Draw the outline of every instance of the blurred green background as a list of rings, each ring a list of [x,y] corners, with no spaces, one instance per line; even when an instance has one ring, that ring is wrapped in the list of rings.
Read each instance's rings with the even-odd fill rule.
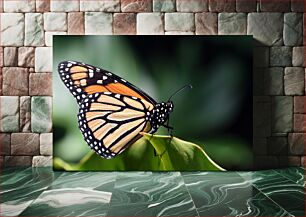
[[[87,63],[110,71],[120,76],[142,89],[158,102],[167,101],[170,95],[185,84],[192,84],[193,89],[182,92],[174,98],[174,111],[171,115],[170,122],[174,129],[174,136],[200,145],[214,161],[224,168],[230,170],[241,170],[252,169],[252,36],[246,36],[98,36],[54,36],[53,47],[53,91],[54,157],[58,157],[67,162],[76,163],[91,151],[84,140],[77,124],[78,105],[68,90],[61,81],[57,71],[57,65],[63,60],[74,60]],[[167,134],[167,130],[161,128],[156,134]]]

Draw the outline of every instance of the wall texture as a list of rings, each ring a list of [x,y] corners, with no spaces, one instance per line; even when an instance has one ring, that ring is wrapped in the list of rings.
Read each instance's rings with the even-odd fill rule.
[[[305,32],[304,25],[306,18],[303,0],[164,0],[26,0],[0,0],[1,23],[0,44],[0,164],[6,166],[37,166],[52,165],[52,81],[51,77],[52,67],[52,34],[147,34],[232,35],[254,35],[254,152],[256,156],[255,161],[259,168],[305,165],[305,72]]]

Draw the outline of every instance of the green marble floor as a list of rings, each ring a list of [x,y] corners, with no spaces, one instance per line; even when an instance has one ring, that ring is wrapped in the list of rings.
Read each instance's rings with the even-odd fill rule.
[[[0,216],[138,216],[305,216],[305,169],[300,167],[250,172],[169,172],[165,173],[147,172],[53,172],[51,168],[5,168],[1,173],[0,202]]]

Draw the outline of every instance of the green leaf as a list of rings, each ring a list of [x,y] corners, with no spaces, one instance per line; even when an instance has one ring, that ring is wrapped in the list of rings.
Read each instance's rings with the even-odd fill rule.
[[[112,159],[107,160],[102,158],[93,152],[89,152],[79,163],[75,164],[68,163],[58,158],[54,158],[54,168],[60,170],[67,170],[71,171],[80,170],[120,171],[131,171],[135,170],[150,171],[195,171],[206,170],[223,171],[224,169],[219,166],[209,158],[209,157],[201,147],[195,144],[173,137],[167,136],[153,135],[144,133],[142,138],[136,142],[123,153]]]

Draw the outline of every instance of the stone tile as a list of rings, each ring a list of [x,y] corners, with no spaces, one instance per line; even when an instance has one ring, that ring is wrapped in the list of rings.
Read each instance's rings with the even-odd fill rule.
[[[52,130],[52,98],[47,96],[42,96],[44,97],[32,97],[31,102],[31,131],[34,132],[44,133],[49,132]]]
[[[152,10],[152,0],[121,0],[121,11],[124,12],[151,12]]]
[[[270,48],[270,66],[290,66],[292,61],[292,48],[287,46],[275,46]]]
[[[52,72],[52,48],[48,47],[37,47],[35,50],[35,72]]]
[[[294,132],[305,132],[306,129],[305,124],[306,117],[305,114],[294,114]]]
[[[284,79],[284,68],[280,67],[270,67],[272,68],[268,68],[264,73],[264,86],[265,94],[270,95],[283,95],[284,91],[284,87],[283,83]]]
[[[50,0],[36,0],[36,12],[49,12],[50,10]]]
[[[218,17],[217,13],[209,13],[203,12],[205,13],[196,13],[195,16],[195,22],[196,34],[199,35],[216,35],[218,32],[218,25],[217,23]]]
[[[32,163],[32,167],[51,167],[52,165],[52,156],[34,156],[33,159]]]
[[[101,12],[120,12],[120,0],[94,0],[96,1],[81,0],[80,3],[80,11]]]
[[[4,168],[4,156],[0,156],[0,169]],[[1,5],[0,7],[0,11],[2,12],[4,10],[1,10]],[[1,2],[0,2],[0,5],[3,3]]]
[[[4,66],[3,65],[3,54],[4,50],[3,52],[3,47],[0,47],[0,67]]]
[[[22,0],[24,1],[16,0],[4,0],[3,3],[4,8],[4,12],[34,12],[35,10],[35,0]]]
[[[253,66],[256,67],[268,67],[269,65],[269,57],[270,59],[269,52],[269,47],[253,47]]]
[[[31,133],[12,133],[11,136],[11,154],[14,155],[35,155],[39,154],[39,134]]]
[[[2,85],[3,81],[2,68],[1,66],[0,69],[0,96],[3,95]]]
[[[176,0],[176,8],[178,12],[203,12],[208,11],[208,0]]]
[[[305,134],[303,133],[289,133],[288,137],[289,149],[289,153],[292,155],[305,155],[304,149],[305,143]]]
[[[263,12],[286,12],[290,11],[290,0],[284,0],[278,1],[276,4],[274,1],[266,0],[260,0],[260,10]]]
[[[101,34],[112,34],[112,14],[108,13],[100,12],[85,12],[85,34],[90,34],[94,35]]]
[[[305,12],[304,7],[304,0],[291,0],[291,11],[294,12]]]
[[[7,133],[0,133],[0,155],[10,155],[10,141],[11,135]]]
[[[45,32],[45,45],[47,46],[51,46],[52,48],[53,44],[53,36],[56,35],[65,35],[68,33],[64,32],[60,32],[56,31],[57,32]]]
[[[268,149],[267,138],[254,138],[253,141],[253,145],[252,150],[254,155],[257,156],[263,155],[267,155],[268,151]]]
[[[67,14],[65,13],[60,13],[46,12],[48,13],[44,13],[44,27],[45,31],[67,31],[67,19],[66,21]]]
[[[0,42],[1,46],[23,46],[24,42],[24,15],[21,13],[2,13],[0,14],[1,18],[1,40]]]
[[[3,70],[3,94],[9,96],[15,96],[28,95],[28,89],[29,85],[28,80],[29,75],[28,70],[27,68],[15,67],[4,67]]]
[[[174,12],[175,10],[175,0],[153,0],[153,11],[156,12]]]
[[[292,65],[295,66],[304,66],[304,67],[306,66],[305,61],[306,63],[305,59],[306,59],[305,47],[293,47],[292,58]]]
[[[275,96],[272,101],[272,132],[275,133],[281,133],[292,132],[293,128],[292,124],[293,122],[293,97],[289,96]]]
[[[300,158],[301,160],[301,158],[297,156],[280,156],[279,159],[279,167],[285,167],[300,166],[301,164]]]
[[[166,30],[165,35],[195,35],[195,33],[190,31],[167,31]]]
[[[209,11],[214,12],[235,12],[235,1],[231,0],[208,0],[209,2]]]
[[[294,96],[294,113],[305,113],[305,106],[306,100],[305,96]]]
[[[270,46],[281,45],[283,44],[283,40],[282,36],[283,32],[283,14],[281,13],[249,13],[248,15],[247,34],[249,35],[253,35],[254,39],[258,40],[262,44]],[[269,34],[266,33],[269,32]]]
[[[304,69],[301,67],[287,67],[285,68],[284,85],[285,91],[285,95],[303,95],[305,94],[304,85]]]
[[[287,46],[297,46],[302,45],[303,41],[303,14],[301,13],[285,13],[284,18],[284,44]]]
[[[68,13],[68,34],[71,35],[83,35],[85,33],[84,20],[84,13],[80,12],[71,12],[73,13]]]
[[[236,0],[236,11],[239,12],[256,12],[256,0]]]
[[[43,46],[44,44],[44,38],[43,19],[43,15],[40,13],[26,13],[25,16],[25,43],[24,41],[25,46]]]
[[[68,4],[66,0],[50,0],[50,7],[51,11],[58,12],[64,12],[79,11],[80,5],[78,0],[70,0]]]
[[[302,156],[301,159],[301,166],[305,168],[306,166],[306,156]]]
[[[271,103],[271,96],[253,96],[253,102],[258,103]]]
[[[113,22],[113,26],[114,34],[131,35],[137,34],[136,33],[136,14],[132,13],[114,13]]]
[[[278,167],[278,158],[275,156],[255,156],[254,159],[254,168],[257,170],[265,169],[269,169]]]
[[[5,47],[4,50],[4,66],[17,66],[18,59],[18,55],[17,48],[15,47]]]
[[[271,102],[259,103],[258,102],[253,104],[253,133],[255,138],[258,137],[267,137],[271,135]]]
[[[305,40],[306,32],[306,28],[303,28],[303,41],[302,45],[306,46],[304,45],[306,45],[306,38]],[[306,13],[304,13],[303,16],[303,23],[306,23]]]
[[[245,13],[219,13],[218,16],[218,31],[219,35],[245,35],[246,33],[247,25],[246,27],[247,21],[247,17]]]
[[[33,96],[42,96],[46,95],[47,96],[51,96],[52,94],[52,74],[50,73],[30,73],[29,80],[29,94]]]
[[[160,13],[138,13],[137,16],[137,34],[142,34],[146,35],[151,34],[164,34],[163,19],[163,15]]]
[[[191,13],[165,13],[165,31],[194,31],[195,29],[194,15]]]
[[[18,66],[23,67],[33,67],[35,66],[34,61],[35,49],[32,47],[19,47],[18,50]]]
[[[285,137],[272,137],[268,138],[268,154],[271,155],[287,155],[288,153],[288,144],[287,137],[283,136]]]
[[[253,71],[253,92],[254,96],[260,96],[264,95],[264,74],[266,70],[265,68],[254,68]]]
[[[23,132],[30,132],[31,130],[30,126],[31,124],[31,97],[29,96],[24,96],[20,97],[20,131]]]
[[[32,157],[30,156],[5,156],[4,161],[5,167],[24,167],[31,166],[32,164]]]
[[[62,172],[53,172],[51,168],[34,168],[28,167],[26,168],[23,167],[19,168],[8,168],[5,178],[8,180],[2,185],[5,190],[2,195],[3,195],[2,205],[1,210],[4,215],[13,216],[24,216],[23,211],[33,204],[33,201],[40,200],[39,197],[43,192],[47,191],[48,188],[52,183]],[[40,212],[39,216],[40,215],[46,215],[41,213],[41,211],[37,211],[27,216],[38,215],[34,213]],[[30,157],[29,165],[27,166],[31,166],[31,161],[32,157]],[[75,199],[75,195],[71,197]],[[55,210],[51,208],[52,212]]]
[[[3,132],[18,132],[19,130],[19,97],[15,96],[0,96],[0,111],[1,109],[0,118],[0,131]]]
[[[40,154],[43,155],[52,155],[53,151],[53,138],[52,133],[44,133],[40,134]]]

